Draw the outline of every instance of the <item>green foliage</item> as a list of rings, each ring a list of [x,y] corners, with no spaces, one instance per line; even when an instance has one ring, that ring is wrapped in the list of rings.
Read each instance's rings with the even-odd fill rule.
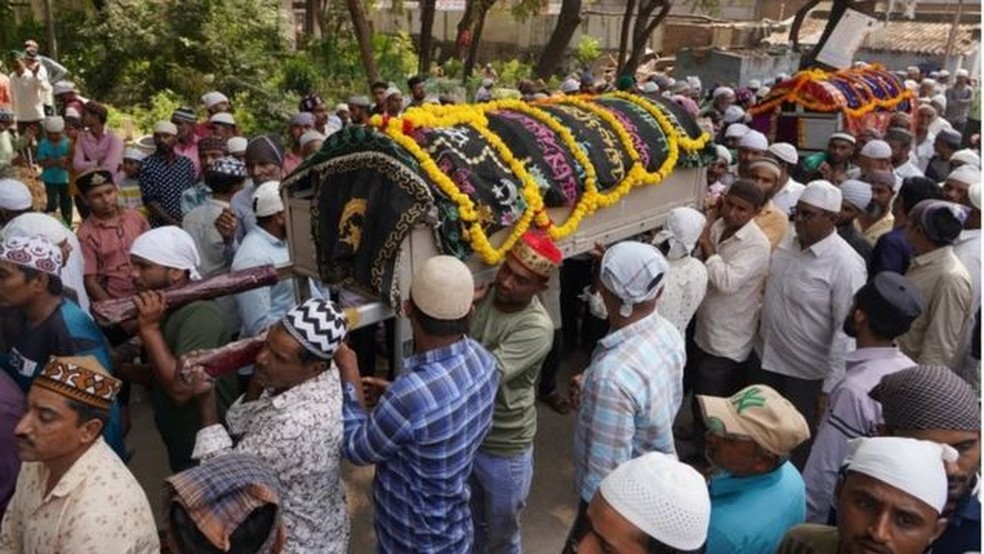
[[[598,58],[602,53],[600,42],[597,38],[584,34],[580,38],[575,48],[574,56],[582,66],[588,66]]]
[[[512,16],[519,22],[523,23],[531,17],[541,13],[547,6],[549,0],[516,0],[511,9]]]
[[[532,66],[517,59],[512,59],[505,61],[496,61],[492,62],[493,68],[496,72],[499,78],[499,83],[515,84],[522,80],[532,77]]]

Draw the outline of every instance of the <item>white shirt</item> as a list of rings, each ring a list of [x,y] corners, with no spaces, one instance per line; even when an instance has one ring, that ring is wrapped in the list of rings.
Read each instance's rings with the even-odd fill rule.
[[[773,196],[772,201],[781,212],[789,215],[795,206],[802,192],[805,189],[805,185],[789,178],[784,186]]]
[[[935,140],[935,135],[929,132],[924,141],[920,143],[913,149],[909,161],[914,162],[919,171],[924,173],[928,166],[930,160],[935,154],[934,144]]]
[[[7,507],[0,533],[0,552],[23,554],[49,554],[158,553],[160,549],[156,525],[146,494],[129,470],[100,437],[66,472],[48,494],[44,494],[50,472],[42,462],[26,462],[22,464],[14,494]]]
[[[66,263],[62,270],[60,277],[64,285],[70,287],[76,294],[80,308],[87,313],[89,312],[90,302],[84,283],[84,263],[82,250],[77,237],[73,232],[66,233],[68,242],[71,250]]]
[[[669,269],[667,273],[664,290],[657,304],[657,312],[677,328],[681,336],[685,336],[687,326],[703,300],[707,286],[707,271],[702,262],[690,256],[668,261]]]
[[[772,255],[771,271],[766,284],[760,327],[756,347],[764,370],[805,380],[824,380],[823,390],[828,393],[842,378],[844,371],[844,358],[852,342],[843,332],[842,326],[853,302],[853,295],[866,281],[865,263],[852,247],[835,232],[806,249],[802,249],[794,231],[789,231]]]
[[[971,278],[972,292],[972,306],[975,312],[981,301],[981,230],[978,229],[962,231],[959,237],[953,246],[954,253],[967,270]]]
[[[230,271],[234,253],[233,244],[225,242],[215,225],[216,220],[224,209],[231,209],[231,203],[213,198],[208,198],[205,203],[191,210],[182,220],[182,227],[193,238],[201,260],[198,269],[204,278],[225,274]],[[215,299],[226,316],[227,327],[232,334],[239,332],[241,324],[235,296],[227,295]]]
[[[298,553],[343,554],[347,552],[350,532],[346,501],[340,475],[341,442],[343,437],[342,408],[342,391],[337,367],[332,365],[318,376],[274,396],[267,389],[256,401],[244,402],[241,396],[229,409],[226,415],[229,431],[217,424],[201,429],[197,435],[193,457],[200,460],[232,451],[256,455],[267,464],[280,481],[282,494],[283,520],[288,532],[285,552]],[[234,447],[230,435],[240,437]]]
[[[924,173],[913,162],[911,159],[894,168],[894,174],[896,179],[896,183],[894,191],[897,193],[901,186],[903,179],[910,177],[923,177]]]
[[[46,69],[39,63],[35,70],[26,69],[22,75],[18,75],[16,71],[9,74],[12,108],[16,122],[24,122],[41,121],[45,118],[44,109],[45,100],[51,89]]]
[[[762,289],[768,274],[771,246],[768,239],[752,220],[724,241],[719,240],[725,229],[724,219],[719,219],[712,225],[710,238],[717,252],[705,261],[708,278],[707,293],[698,311],[694,341],[706,353],[740,362],[745,362],[752,350],[759,317]]]

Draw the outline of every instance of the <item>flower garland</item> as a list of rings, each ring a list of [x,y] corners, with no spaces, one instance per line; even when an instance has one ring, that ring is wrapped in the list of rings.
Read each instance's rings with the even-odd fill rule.
[[[704,149],[712,138],[709,133],[703,132],[696,138],[691,138],[683,127],[672,113],[666,114],[653,103],[639,96],[635,96],[622,91],[617,91],[610,94],[610,96],[624,100],[641,108],[658,121],[666,136],[674,135],[679,147],[689,153],[695,153]]]

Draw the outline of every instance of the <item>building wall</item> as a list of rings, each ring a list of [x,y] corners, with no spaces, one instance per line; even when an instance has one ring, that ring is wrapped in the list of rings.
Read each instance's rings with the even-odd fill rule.
[[[673,73],[674,77],[679,79],[689,76],[698,76],[706,89],[717,84],[742,85],[753,79],[758,79],[764,82],[774,79],[777,74],[782,73],[792,74],[796,72],[799,62],[799,55],[793,53],[777,54],[768,54],[757,51],[725,51],[713,49],[702,50],[685,48],[677,52]]]

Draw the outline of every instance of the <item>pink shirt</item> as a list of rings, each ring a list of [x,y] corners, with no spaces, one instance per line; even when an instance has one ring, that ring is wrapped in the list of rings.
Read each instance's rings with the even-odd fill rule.
[[[124,209],[118,218],[109,221],[98,219],[93,216],[86,218],[79,228],[77,233],[84,261],[84,276],[96,275],[101,286],[114,298],[126,297],[134,294],[136,290],[131,280],[131,268],[129,252],[135,238],[150,228],[148,222],[143,216],[131,209]]]
[[[124,148],[124,144],[122,140],[108,129],[105,129],[102,138],[96,139],[90,131],[84,131],[79,134],[76,140],[73,161],[75,173],[80,174],[90,169],[102,168],[107,170],[114,174],[114,182],[119,183],[124,176],[121,167]]]
[[[195,168],[196,180],[202,180],[202,168],[198,149],[197,140],[193,140],[190,144],[186,145],[176,142],[174,146],[174,151],[179,155],[185,156],[191,160]]]

